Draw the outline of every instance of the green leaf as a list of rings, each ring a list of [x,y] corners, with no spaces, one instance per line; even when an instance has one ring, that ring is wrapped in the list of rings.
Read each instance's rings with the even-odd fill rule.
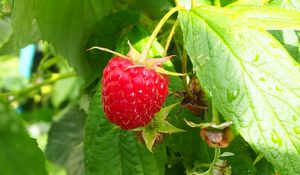
[[[83,76],[87,83],[90,83],[95,77],[94,73],[98,70],[94,67],[93,63],[88,60],[85,55],[85,44],[91,31],[95,24],[105,16],[110,13],[113,5],[113,1],[107,0],[96,1],[92,0],[77,1],[69,0],[62,0],[58,2],[45,0],[34,0],[34,5],[34,14],[43,39],[51,43],[58,54],[60,54],[65,57],[80,75]]]
[[[165,13],[171,8],[173,7],[172,1],[168,0],[164,1],[158,0],[145,1],[137,0],[128,1],[131,3],[131,6],[142,11],[143,11],[144,14],[147,14],[148,17],[158,19],[162,18]]]
[[[179,4],[187,9],[190,9],[192,5],[192,1],[190,0],[178,0],[178,2]],[[195,2],[194,6],[207,5],[212,5],[212,0],[197,0],[193,1]]]
[[[24,111],[20,114],[19,115],[27,122],[33,123],[38,122],[51,122],[53,115],[53,108],[49,107],[51,106],[43,105],[45,106],[37,107],[36,107],[29,111],[29,110]]]
[[[137,23],[140,17],[138,13],[133,11],[126,10],[124,11],[120,11],[104,18],[99,22],[96,25],[93,29],[93,31],[89,38],[85,48],[89,48],[97,46],[108,48],[114,50],[116,47],[118,40],[122,37],[123,33],[131,28],[133,24]],[[102,77],[102,73],[104,68],[109,60],[112,56],[112,54],[105,52],[97,50],[92,50],[87,52],[87,58],[92,65],[94,66],[95,70],[93,74],[94,79],[97,77]],[[125,55],[128,53],[124,53]]]
[[[229,157],[223,158],[221,159],[227,159],[232,167],[232,170],[233,174],[243,175],[256,174],[256,170],[254,166],[253,165],[253,161],[251,157],[251,153],[253,153],[252,149],[249,146],[241,136],[237,136],[230,144],[228,148],[224,149],[224,151],[227,151],[233,153],[234,155]]]
[[[70,154],[68,159],[67,161],[66,168],[69,175],[85,175],[84,159],[83,150],[83,143],[81,142],[80,144],[76,146]]]
[[[300,63],[300,33],[299,31],[287,30],[280,30],[278,31],[269,31],[276,39],[280,41],[280,42],[294,59],[299,63]]]
[[[148,29],[144,26],[140,24],[136,24],[131,30],[124,34],[123,38],[122,39],[117,45],[117,51],[118,51],[125,54],[129,52],[128,39],[132,45],[137,51],[141,52],[150,37],[151,34]],[[152,58],[159,57],[162,55],[163,51],[164,48],[162,46],[156,39],[153,43],[149,52],[149,56]]]
[[[7,41],[8,42],[5,42],[2,46],[1,48],[0,46],[0,55],[9,55],[13,54],[16,55],[17,51],[15,50],[14,43],[14,38],[12,33]]]
[[[121,129],[107,120],[101,106],[100,93],[96,92],[91,103],[90,110],[85,130],[84,150],[86,171],[87,175],[106,174],[131,174],[140,175],[138,174],[147,175],[164,175],[164,166],[166,155],[164,146],[157,147],[154,151],[154,153],[150,153],[144,145],[137,141],[133,132],[121,130]]]
[[[256,167],[257,171],[256,175],[272,175],[276,174],[274,168],[271,163],[266,160],[267,159],[263,159],[257,163],[255,167]]]
[[[40,34],[39,29],[37,25],[37,22],[34,16],[34,11],[35,11],[33,3],[34,3],[34,0],[29,0],[25,1],[21,0],[14,0],[12,14],[12,25],[13,31],[14,47],[17,49],[24,47],[29,44],[37,42],[40,38]]]
[[[16,91],[26,86],[28,82],[25,78],[20,76],[19,74],[18,63],[19,60],[18,57],[11,56],[7,55],[3,56],[0,56],[0,87],[3,89],[11,91]]]
[[[4,105],[0,104],[0,136],[1,140],[0,145],[0,160],[1,174],[6,175],[14,175],[18,174],[27,175],[45,175],[47,174],[45,166],[45,162],[44,158],[43,153],[38,147],[36,141],[29,136],[27,132],[25,127],[20,119],[21,118],[17,118],[16,114],[8,109]]]
[[[184,36],[187,51],[191,59],[202,86],[210,95],[218,111],[228,120],[232,120],[236,128],[250,145],[257,151],[262,152],[267,159],[283,174],[295,175],[300,173],[300,137],[298,127],[300,123],[300,71],[299,66],[290,56],[280,43],[276,40],[267,32],[252,26],[250,22],[237,13],[224,9],[209,7],[201,7],[186,11],[180,12],[180,21]]]
[[[268,4],[269,6],[273,6],[282,8],[291,9],[296,9],[300,10],[300,1],[296,0],[271,0]]]
[[[48,141],[47,147],[45,152],[47,159],[60,165],[66,165],[67,160],[69,159],[70,155],[77,145],[83,141],[83,131],[86,115],[82,110],[79,110],[78,104],[69,106],[59,114],[59,120],[53,123],[49,132]]]
[[[12,34],[12,30],[11,25],[8,21],[2,20],[0,20],[0,48],[8,41],[11,34]]]
[[[245,17],[252,23],[267,30],[281,30],[285,29],[296,30],[300,30],[300,12],[295,10],[290,10],[281,8],[262,6],[263,7],[251,6],[234,6],[232,9]]]

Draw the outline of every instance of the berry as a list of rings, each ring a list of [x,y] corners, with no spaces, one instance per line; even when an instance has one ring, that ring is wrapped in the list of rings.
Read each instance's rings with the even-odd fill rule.
[[[110,60],[103,73],[102,84],[102,100],[104,111],[108,119],[125,130],[132,129],[144,126],[149,123],[154,116],[161,108],[167,96],[169,79],[166,75],[156,72],[155,70],[144,65],[137,65],[132,60],[126,59],[116,56]]]

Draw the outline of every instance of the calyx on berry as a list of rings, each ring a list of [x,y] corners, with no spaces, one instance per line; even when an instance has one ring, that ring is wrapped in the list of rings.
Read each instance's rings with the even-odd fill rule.
[[[168,122],[167,123],[166,119],[170,112],[174,107],[178,105],[178,102],[174,104],[170,105],[161,109],[156,115],[150,123],[143,128],[139,128],[135,129],[136,132],[138,137],[137,137],[140,142],[145,143],[145,144],[148,149],[148,150],[152,152],[152,149],[155,144],[160,143],[163,138],[164,138],[166,134],[178,133],[179,132],[184,132],[184,130],[177,128]]]
[[[121,58],[132,61],[135,64],[131,67],[143,67],[147,68],[152,69],[161,74],[167,75],[178,76],[185,76],[186,74],[179,73],[175,72],[171,72],[164,69],[163,69],[161,65],[165,62],[171,59],[171,58],[175,56],[173,55],[161,58],[152,58],[142,59],[141,55],[128,41],[129,47],[130,45],[130,50],[126,56],[122,54],[111,50],[106,48],[95,46],[88,49],[87,50],[87,51],[91,50],[96,49],[106,52],[108,52],[120,57]]]

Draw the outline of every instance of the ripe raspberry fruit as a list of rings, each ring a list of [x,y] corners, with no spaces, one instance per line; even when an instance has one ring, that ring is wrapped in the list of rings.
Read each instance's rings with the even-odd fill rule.
[[[103,73],[102,84],[102,100],[104,111],[108,119],[125,130],[141,127],[149,123],[154,116],[161,108],[167,96],[169,80],[167,75],[161,74],[146,66],[136,64],[131,60],[116,56],[110,60]]]

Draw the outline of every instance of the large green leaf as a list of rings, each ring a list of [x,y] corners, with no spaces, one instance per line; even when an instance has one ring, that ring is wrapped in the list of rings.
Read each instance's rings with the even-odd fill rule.
[[[49,132],[48,142],[45,153],[48,160],[50,160],[60,165],[66,165],[67,162],[71,154],[75,147],[83,141],[83,131],[86,115],[82,110],[79,110],[79,105],[70,105],[60,113],[58,117],[61,118],[57,121],[53,122],[53,123]]]
[[[77,1],[69,0],[54,1],[44,0],[34,0],[34,13],[43,39],[51,43],[57,52],[65,57],[80,75],[83,76],[88,83],[92,81],[95,77],[94,73],[98,69],[86,58],[85,53],[86,51],[85,44],[91,31],[95,24],[99,21],[111,11],[114,2],[110,0],[103,0],[99,1],[93,0],[81,0]]]
[[[281,8],[262,6],[264,7],[250,6],[234,6],[232,9],[244,16],[250,21],[256,25],[260,26],[268,30],[280,30],[285,29],[296,30],[300,30],[300,12],[295,10],[290,10]]]
[[[93,29],[93,31],[89,38],[85,48],[90,48],[94,46],[98,46],[108,48],[114,50],[119,40],[125,32],[129,30],[133,25],[137,23],[140,17],[139,13],[132,11],[127,10],[123,11],[120,11],[104,18],[99,22],[96,25]],[[87,59],[98,69],[94,73],[94,77],[102,77],[102,73],[104,68],[109,60],[112,56],[112,54],[108,53],[98,50],[92,50],[87,52]],[[138,35],[138,33],[135,34]],[[126,42],[127,45],[127,39]],[[123,53],[126,54],[128,53]]]
[[[86,171],[87,175],[105,174],[118,175],[116,174],[153,175],[163,175],[164,173],[165,154],[164,146],[155,148],[153,155],[146,147],[139,142],[132,131],[125,131],[108,121],[102,109],[100,93],[96,92],[92,100],[85,130],[84,150]]]
[[[300,62],[300,33],[299,31],[289,30],[277,30],[273,31],[269,31],[285,48],[298,63]]]
[[[0,104],[0,164],[1,174],[6,175],[14,175],[18,174],[27,175],[47,175],[44,158],[42,151],[38,147],[37,143],[34,139],[30,138],[20,118],[17,118],[15,113],[7,109],[4,105]]]
[[[37,25],[36,20],[34,16],[34,11],[33,0],[26,0],[28,1],[20,0],[14,0],[14,2],[12,14],[12,25],[13,31],[14,47],[18,49],[19,49],[31,43],[33,43],[37,42],[40,38],[40,34],[39,29]]]
[[[162,18],[163,15],[173,6],[172,1],[168,0],[164,1],[158,0],[145,1],[137,0],[131,0],[126,2],[130,2],[131,7],[141,10],[145,15],[146,13],[148,17],[158,19]]]
[[[0,21],[0,48],[8,41],[11,34],[12,34],[12,30],[11,25],[9,21],[1,20]]]
[[[0,55],[5,55],[16,54],[16,51],[14,45],[14,39],[13,34],[11,34],[7,41],[4,43],[3,44],[0,48]]]
[[[70,154],[66,166],[67,171],[69,175],[85,175],[84,159],[83,150],[83,142],[80,143],[80,144],[76,146]]]
[[[280,31],[273,31],[269,32],[272,33],[283,45],[292,56],[299,62],[300,62],[300,39],[300,33],[299,31],[287,30],[284,30]],[[300,11],[300,1],[296,0],[279,0],[275,1],[269,1],[271,2],[267,4],[270,6],[273,6],[283,8],[289,10],[296,10]]]
[[[273,6],[284,8],[291,9],[296,9],[300,10],[300,1],[298,0],[273,0],[269,2],[268,5]]]
[[[298,127],[300,123],[300,71],[299,66],[290,56],[280,43],[264,30],[255,26],[237,13],[225,9],[210,7],[200,7],[187,11],[180,11],[180,19],[181,27],[183,31],[186,48],[194,66],[197,75],[204,89],[210,94],[214,104],[217,108],[227,120],[232,120],[236,128],[250,145],[256,150],[260,152],[283,174],[295,175],[300,173],[300,133]]]

